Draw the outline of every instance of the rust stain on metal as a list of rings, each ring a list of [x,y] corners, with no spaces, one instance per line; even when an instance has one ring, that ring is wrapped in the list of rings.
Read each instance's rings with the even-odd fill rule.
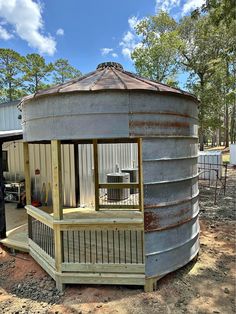
[[[145,230],[151,230],[154,228],[152,227],[157,228],[159,225],[159,215],[157,213],[149,212],[144,212],[144,224]]]
[[[178,95],[193,99],[195,102],[197,99],[194,95],[182,90],[165,85],[165,84],[146,79],[139,76],[130,72],[124,70],[120,64],[112,62],[108,62],[98,65],[96,70],[78,78],[73,79],[65,83],[53,86],[45,90],[40,90],[33,94],[28,96],[24,97],[21,102],[21,106],[25,102],[35,98],[41,97],[45,95],[52,95],[64,93],[68,93],[86,91],[92,91],[107,90],[111,89],[116,90],[133,90],[154,91],[154,92],[172,95]]]
[[[158,213],[152,212],[145,212],[144,215],[144,222],[145,232],[158,231],[166,230],[169,229],[177,227],[190,221],[195,217],[193,217],[187,218],[183,220],[178,221],[177,223],[166,226],[161,226],[160,221],[160,216]],[[192,209],[190,208],[184,208],[180,210],[180,211],[173,214],[162,217],[166,219],[171,217],[175,218],[176,217],[180,217],[185,214]]]
[[[129,121],[130,128],[131,127],[157,127],[155,126],[164,127],[182,128],[187,128],[191,125],[187,122],[183,122],[171,121],[166,122],[156,121]]]

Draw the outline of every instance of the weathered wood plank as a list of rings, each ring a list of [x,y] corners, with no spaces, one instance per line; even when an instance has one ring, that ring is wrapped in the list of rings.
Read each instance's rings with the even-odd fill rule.
[[[54,232],[55,250],[55,267],[57,272],[61,272],[61,268],[63,260],[63,253],[64,251],[62,237],[62,233],[59,225],[54,225]]]
[[[143,231],[143,219],[141,218],[116,218],[118,219],[112,218],[105,218],[97,219],[99,218],[91,219],[93,218],[89,219],[64,219],[60,221],[54,221],[54,225],[60,225],[63,230],[67,226],[72,229],[81,228],[83,227],[81,226],[87,226],[93,229],[98,227],[98,229],[102,227],[106,228],[121,229],[129,227],[131,228],[134,226],[139,229]]]
[[[32,248],[31,250],[30,248],[30,254],[33,258],[47,273],[55,280],[56,276],[55,276],[56,274],[55,269],[41,256],[37,251]]]
[[[30,170],[30,166],[29,149],[29,144],[26,142],[23,143],[24,162],[24,170],[25,182],[26,200],[26,204],[29,205],[31,204],[31,185]]]
[[[54,219],[62,219],[63,217],[62,204],[62,185],[61,164],[61,145],[60,141],[56,140],[52,140],[51,143],[52,163],[52,180],[53,184],[52,189],[52,193],[53,209]]]
[[[42,258],[46,260],[48,264],[54,268],[55,268],[55,260],[43,250],[42,249],[42,248],[35,243],[35,242],[30,239],[28,240],[30,251],[30,253],[32,249],[33,250],[37,252]]]
[[[63,273],[60,275],[63,283],[76,284],[104,284],[131,285],[144,285],[145,283],[145,275],[141,274],[128,274],[106,273]]]
[[[88,272],[92,273],[93,272],[114,273],[131,273],[144,274],[145,270],[145,268],[144,264],[106,264],[108,263],[100,264],[96,264],[68,263],[63,263],[62,266],[62,271],[69,272],[77,271],[80,272]]]
[[[43,223],[52,228],[53,228],[53,217],[49,214],[31,205],[26,205],[25,207],[27,211],[27,214]]]

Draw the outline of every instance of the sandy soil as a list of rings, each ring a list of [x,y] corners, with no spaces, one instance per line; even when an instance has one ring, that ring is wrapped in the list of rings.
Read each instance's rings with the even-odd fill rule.
[[[201,209],[200,213],[201,231],[200,239],[201,247],[199,257],[185,267],[163,278],[159,282],[157,291],[145,294],[141,288],[118,286],[67,286],[64,295],[56,291],[54,283],[40,267],[26,254],[20,254],[12,255],[3,248],[0,248],[0,313],[67,313],[120,313],[125,314],[150,313],[196,313],[200,314],[207,313],[221,313],[228,314],[235,313],[235,298],[236,294],[235,287],[235,220],[236,198],[236,170],[230,169],[226,195],[224,197],[221,190],[216,206],[214,200],[213,190],[206,188],[201,189],[200,198]]]

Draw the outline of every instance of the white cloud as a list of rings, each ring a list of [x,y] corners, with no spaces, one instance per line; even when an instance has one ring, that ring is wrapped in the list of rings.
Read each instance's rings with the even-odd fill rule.
[[[129,59],[131,59],[131,54],[133,50],[134,49],[126,48],[122,48],[122,52],[123,56]]]
[[[64,30],[61,28],[59,28],[58,30],[57,28],[56,35],[61,36],[65,35],[64,34]]]
[[[104,56],[109,54],[109,53],[113,51],[113,48],[101,48],[100,51],[101,49],[101,54]]]
[[[183,7],[182,14],[183,15],[184,15],[192,11],[197,8],[202,6],[205,2],[205,0],[187,0]]]
[[[118,54],[116,53],[112,53],[112,57],[115,58],[119,57],[118,56]]]
[[[122,38],[123,43],[127,44],[128,45],[132,42],[134,41],[135,37],[135,35],[129,31],[127,31],[123,37],[123,40]]]
[[[50,35],[46,35],[42,34],[43,27],[44,25],[42,17],[42,8],[39,2],[36,3],[32,0],[0,0],[0,17],[8,24],[12,25],[15,29],[15,33],[22,39],[26,41],[30,47],[37,49],[40,53],[44,53],[49,55],[53,55],[56,50],[56,42]]]
[[[8,40],[12,38],[14,36],[11,34],[4,28],[0,25],[0,38],[4,40]]]
[[[128,23],[131,29],[134,30],[135,30],[136,25],[142,20],[140,20],[135,16],[133,16],[128,19]]]
[[[119,44],[122,48],[122,53],[125,58],[130,59],[131,59],[131,55],[132,51],[139,45],[140,38],[136,35],[135,30],[136,25],[141,21],[135,16],[133,16],[128,19],[129,29],[127,32],[125,32],[121,41]]]
[[[160,10],[168,12],[174,8],[179,6],[180,4],[180,0],[156,0],[156,4],[155,8],[156,12],[160,11]]]

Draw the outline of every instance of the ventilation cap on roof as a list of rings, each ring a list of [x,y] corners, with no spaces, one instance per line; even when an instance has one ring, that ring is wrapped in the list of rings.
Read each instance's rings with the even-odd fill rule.
[[[113,67],[120,70],[123,70],[123,66],[119,63],[113,62],[103,62],[105,63],[100,63],[97,67],[97,69],[103,69],[107,67]]]

